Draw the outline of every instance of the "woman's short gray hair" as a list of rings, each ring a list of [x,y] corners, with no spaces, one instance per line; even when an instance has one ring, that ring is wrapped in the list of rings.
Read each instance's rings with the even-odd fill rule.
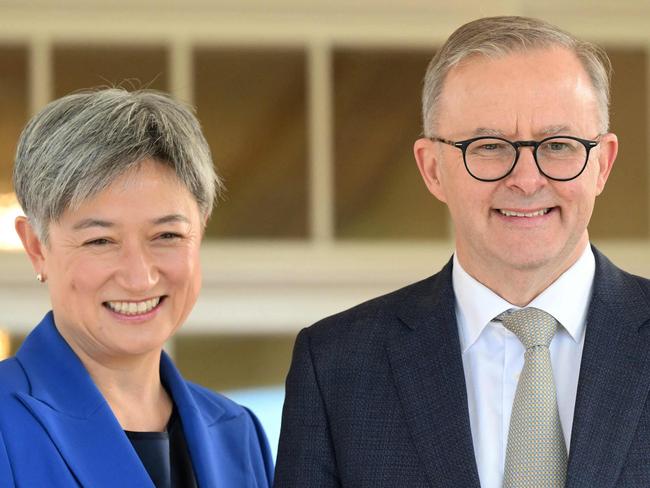
[[[477,55],[496,58],[512,53],[532,49],[558,46],[566,48],[575,53],[585,69],[593,85],[598,103],[601,131],[606,132],[609,126],[609,110],[611,67],[610,60],[603,49],[591,43],[577,39],[569,33],[547,22],[538,19],[514,16],[500,16],[483,18],[470,22],[460,27],[450,36],[431,61],[425,76],[422,100],[423,127],[425,136],[430,137],[434,135],[437,116],[436,112],[446,76],[453,67],[468,57]]]
[[[215,199],[222,186],[213,166],[210,150],[192,109],[160,92],[145,90],[130,92],[123,89],[111,88],[75,93],[53,101],[29,121],[19,140],[13,174],[13,182],[19,203],[43,243],[47,243],[49,223],[58,219],[69,208],[77,208],[82,202],[105,189],[120,176],[146,159],[153,159],[172,168],[179,179],[193,195],[205,220],[210,216]]]

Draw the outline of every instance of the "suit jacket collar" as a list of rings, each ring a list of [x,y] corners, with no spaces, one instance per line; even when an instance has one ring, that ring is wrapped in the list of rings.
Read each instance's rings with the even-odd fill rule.
[[[28,337],[16,355],[25,372],[31,388],[29,393],[17,392],[20,400],[47,432],[81,485],[100,488],[117,486],[141,488],[153,485],[146,471],[110,408],[81,362],[56,329],[51,311]],[[161,359],[161,378],[177,406],[199,486],[228,486],[227,479],[220,479],[229,469],[221,469],[219,451],[227,441],[214,426],[221,421],[227,421],[223,407],[206,395],[194,395],[167,355],[163,353]]]
[[[570,447],[567,487],[613,487],[622,469],[650,388],[650,297],[637,278],[621,271],[595,248],[596,268],[592,297],[590,302]],[[435,487],[451,486],[478,487],[479,482],[472,441],[464,375],[456,320],[450,261],[438,274],[413,286],[407,299],[403,300],[396,314],[410,331],[395,338],[388,348],[391,367],[408,426],[431,485]]]
[[[640,278],[631,276],[617,268],[594,248],[596,260],[596,271],[592,298],[587,320],[586,334],[578,386],[570,449],[567,487],[586,487],[590,486],[607,487],[614,486],[621,472],[650,388],[650,298],[642,286]]]
[[[459,338],[455,315],[455,301],[451,279],[452,264],[451,260],[437,275],[414,286],[409,297],[398,311],[398,317],[411,330],[394,339],[387,349],[392,371],[408,427],[430,483],[434,487],[462,486],[467,488],[480,487],[472,441],[465,383]]]

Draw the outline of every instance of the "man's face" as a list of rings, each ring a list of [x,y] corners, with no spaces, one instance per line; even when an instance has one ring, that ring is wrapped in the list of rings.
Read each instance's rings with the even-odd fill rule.
[[[543,269],[552,276],[557,276],[575,261],[588,242],[587,225],[591,216],[596,196],[602,192],[616,154],[617,142],[613,133],[600,137],[600,144],[592,149],[586,169],[578,178],[565,182],[553,181],[543,176],[536,167],[531,148],[521,148],[518,163],[510,175],[496,182],[481,182],[470,176],[464,167],[461,150],[423,138],[417,141],[414,149],[419,168],[430,191],[448,205],[455,228],[456,248],[460,262],[474,276],[499,276],[510,271]],[[483,135],[496,135],[512,140],[538,140],[555,135],[569,135],[591,140],[596,139],[600,132],[597,102],[590,80],[576,56],[564,48],[550,48],[510,54],[496,59],[477,56],[465,60],[449,72],[444,85],[437,115],[436,136],[456,141]]]

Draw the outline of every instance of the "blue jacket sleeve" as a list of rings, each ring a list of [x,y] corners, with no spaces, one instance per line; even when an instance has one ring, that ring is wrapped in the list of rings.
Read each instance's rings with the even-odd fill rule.
[[[4,488],[10,488],[15,487],[13,476],[13,472],[10,464],[8,455],[2,434],[0,431],[0,486]]]
[[[244,407],[247,411],[254,427],[251,433],[250,439],[251,445],[251,452],[259,452],[261,457],[261,464],[258,462],[252,462],[252,468],[255,473],[256,480],[267,480],[265,485],[262,481],[261,486],[266,486],[269,488],[273,487],[274,468],[274,464],[268,440],[260,422],[253,412]]]

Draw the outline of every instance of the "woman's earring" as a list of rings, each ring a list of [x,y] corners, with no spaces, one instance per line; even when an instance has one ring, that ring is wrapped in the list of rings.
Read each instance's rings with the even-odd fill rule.
[[[36,276],[36,279],[41,283],[43,283],[45,281],[43,275],[40,273],[39,272]]]

